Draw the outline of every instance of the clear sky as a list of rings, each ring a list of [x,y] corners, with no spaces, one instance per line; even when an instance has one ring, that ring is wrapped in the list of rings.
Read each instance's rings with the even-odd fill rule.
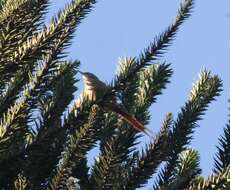
[[[230,97],[230,55],[230,0],[196,0],[192,16],[182,26],[174,42],[163,59],[172,64],[174,72],[171,82],[162,95],[158,97],[158,102],[151,107],[152,119],[151,125],[156,133],[161,123],[166,112],[173,112],[175,118],[187,99],[193,83],[196,79],[201,69],[206,68],[219,75],[224,80],[224,90],[221,96],[214,102],[210,106],[202,121],[198,122],[201,127],[197,128],[191,146],[199,151],[201,155],[201,166],[203,170],[203,174],[206,176],[210,173],[213,167],[213,158],[215,153],[219,135],[222,134],[222,129],[228,119],[228,100]],[[81,70],[95,73],[101,79],[109,82],[113,79],[119,57],[128,56],[135,56],[139,55],[140,51],[147,47],[150,41],[170,24],[176,15],[180,0],[106,0],[99,0],[94,9],[78,28],[73,41],[73,44],[69,50],[69,58],[81,60]],[[69,1],[63,0],[56,1],[52,0],[51,7],[52,14]]]

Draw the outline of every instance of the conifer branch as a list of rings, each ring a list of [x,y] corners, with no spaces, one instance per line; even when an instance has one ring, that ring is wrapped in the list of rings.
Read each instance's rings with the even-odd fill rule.
[[[36,122],[36,133],[33,138],[33,142],[29,145],[25,151],[26,156],[27,155],[26,159],[27,164],[25,166],[22,162],[23,167],[24,175],[28,177],[33,185],[42,189],[41,184],[44,184],[49,177],[50,173],[55,169],[60,155],[63,150],[63,144],[65,144],[67,137],[67,129],[61,126],[61,117],[63,113],[73,98],[73,94],[76,89],[74,86],[76,81],[75,78],[76,69],[75,68],[77,65],[66,63],[61,70],[63,70],[62,74],[58,80],[54,84],[52,96],[47,98],[46,96],[41,98],[39,102],[39,107],[41,116],[38,122]]]
[[[114,92],[118,91],[124,87],[132,78],[134,73],[138,73],[141,69],[147,66],[151,63],[151,61],[155,60],[161,56],[171,43],[183,22],[190,16],[191,12],[194,2],[194,0],[183,0],[181,4],[180,8],[173,24],[168,27],[164,32],[154,39],[154,42],[150,44],[148,48],[146,48],[142,54],[138,57],[136,61],[136,65],[132,67],[132,70],[130,70],[128,75],[120,80],[117,80],[113,89]]]
[[[162,94],[162,90],[166,88],[166,84],[168,84],[173,73],[171,67],[170,69],[170,64],[168,64],[164,63],[164,64],[153,65],[149,66],[140,73],[139,78],[140,83],[135,103],[139,106],[137,106],[138,118],[146,118],[147,122],[149,119],[149,115],[148,110],[151,105],[156,102],[156,98],[157,96]]]
[[[63,145],[66,139],[66,128],[61,127],[59,122],[61,118],[54,120],[51,120],[56,118],[50,117],[50,113],[43,114],[50,118],[44,118],[37,126],[37,134],[33,138],[32,142],[27,141],[22,143],[19,142],[15,144],[17,145],[13,151],[14,146],[11,146],[12,142],[23,140],[23,137],[27,138],[28,135],[25,135],[25,132],[23,132],[23,126],[20,128],[21,134],[15,137],[16,134],[13,133],[13,137],[11,137],[5,141],[6,147],[8,147],[10,154],[7,154],[2,152],[1,157],[0,167],[7,166],[5,170],[0,172],[0,178],[5,179],[14,178],[17,174],[18,170],[23,170],[25,175],[33,181],[35,186],[36,184],[39,190],[40,188],[39,181],[43,180],[42,184],[45,183],[46,178],[40,179],[38,175],[42,173],[43,177],[51,174],[49,173],[47,174],[45,170],[41,171],[42,167],[47,166],[44,163],[37,165],[43,159],[39,159],[39,156],[45,159],[44,154],[49,158],[44,161],[50,166],[46,170],[52,171],[55,167],[58,157],[57,157],[63,149]],[[66,64],[62,65],[56,79],[58,81],[66,75],[71,75],[72,72],[75,72],[74,69],[78,64],[78,62],[76,62],[77,65],[67,62]],[[33,167],[38,166],[37,172],[33,172],[27,167],[31,166],[31,161]],[[42,111],[49,112],[56,105],[51,103],[51,107],[46,108]],[[51,162],[46,162],[50,159],[54,163],[54,167],[51,167]],[[49,124],[51,125],[52,123],[55,124],[51,127],[45,126],[43,125]],[[45,152],[48,148],[48,152],[46,155]],[[56,114],[60,115],[58,110]],[[1,143],[1,149],[4,144]],[[20,143],[22,147],[20,149]]]
[[[92,184],[90,184],[89,178],[90,168],[87,163],[88,160],[86,156],[84,157],[86,158],[81,159],[79,164],[74,168],[73,169],[72,173],[75,178],[79,179],[78,184],[81,188],[82,189],[88,190],[92,189]]]
[[[125,152],[126,151],[128,151],[126,147],[122,147],[121,143],[117,144],[113,142],[117,142],[118,136],[114,136],[108,140],[104,145],[103,149],[101,153],[97,159],[92,171],[91,180],[91,184],[94,184],[96,190],[103,190],[107,189],[112,188],[112,189],[120,183],[120,176],[118,175],[123,175],[123,172],[121,172],[122,164],[123,162],[126,158],[126,154],[123,153],[125,148]],[[127,141],[124,137],[123,141]]]
[[[46,97],[44,97],[40,100],[41,102],[38,107],[39,108],[41,113],[41,117],[43,118],[43,123],[42,125],[48,128],[52,126],[55,126],[55,121],[57,121],[63,114],[67,107],[73,99],[74,97],[74,93],[75,93],[77,89],[75,85],[78,81],[75,77],[79,63],[80,62],[67,62],[67,63],[63,65],[62,64],[60,69],[62,74],[61,75],[57,80],[53,82],[52,89],[48,89],[53,91],[52,92],[52,96],[48,102],[48,104],[47,105]],[[46,110],[46,112],[42,111]]]
[[[75,28],[90,10],[95,2],[95,0],[72,0],[72,2],[65,8],[63,12],[60,12],[58,17],[54,17],[51,23],[40,32],[35,34],[18,48],[14,53],[7,61],[5,64],[7,63],[2,71],[5,75],[16,72],[19,68],[27,64],[30,66],[38,60],[43,56],[48,54],[50,49],[55,48],[60,41],[63,45],[58,49],[64,49],[69,45],[69,41],[73,38],[73,34],[75,30]]]
[[[14,2],[11,0],[7,0],[5,1],[1,1],[1,5],[3,5],[1,10],[0,13],[0,23],[4,22],[5,21],[11,16],[18,11],[19,11],[24,8],[22,7],[25,6],[28,2],[28,0],[15,0]]]
[[[119,91],[119,92],[118,96],[125,108],[131,113],[135,110],[132,109],[133,105],[134,100],[135,102],[136,96],[137,91],[138,93],[139,79],[139,75],[136,73],[132,73],[132,79],[122,88],[122,91]],[[136,58],[130,57],[131,58],[126,57],[124,58],[119,60],[119,66],[117,74],[115,84],[117,80],[118,81],[122,81],[124,79],[129,75],[130,75],[133,69],[136,65]]]
[[[42,61],[39,62],[35,71],[39,73],[39,72],[43,72],[45,76],[43,77],[47,79],[48,79],[50,73],[54,72],[55,68],[57,68],[58,64],[57,60],[63,57],[60,56],[61,52],[62,54],[62,49],[65,42],[60,39],[53,47],[46,51],[47,55],[43,56],[42,57]],[[21,85],[22,87],[27,81],[28,83],[29,78],[27,74],[29,72],[31,72],[32,73],[34,68],[30,66],[26,65],[25,65],[21,71],[17,73],[14,79],[13,78],[9,86],[9,87],[6,92],[3,96],[5,98],[1,98],[1,100],[4,100],[3,103],[7,103],[8,105],[14,104],[13,103],[21,89]],[[26,77],[24,77],[21,79],[17,80],[19,74],[20,75],[22,74]],[[6,106],[5,105],[6,108],[5,109],[8,107]],[[2,113],[4,110],[2,107],[3,110]]]
[[[8,75],[5,72],[3,77],[1,71],[4,71],[4,66],[7,65],[7,60],[11,57],[14,52],[16,48],[20,47],[24,43],[25,43],[28,37],[31,36],[34,31],[40,26],[42,17],[44,14],[48,5],[48,0],[18,0],[16,1],[7,1],[7,4],[5,8],[7,13],[4,12],[4,16],[9,15],[5,19],[7,20],[0,22],[0,58],[1,56],[0,62],[0,66],[1,80],[0,84],[1,88],[0,90],[3,90],[8,81],[10,77],[14,75],[14,72]],[[15,9],[12,14],[8,15],[11,8]]]
[[[185,106],[181,108],[181,112],[178,115],[178,117],[173,126],[173,129],[170,131],[168,139],[170,143],[168,149],[169,147],[168,157],[166,166],[162,169],[161,173],[158,177],[158,179],[155,184],[159,187],[169,184],[172,176],[173,176],[175,171],[174,169],[178,162],[178,156],[182,151],[186,149],[186,147],[190,142],[192,138],[192,134],[196,126],[197,128],[197,121],[201,119],[202,114],[203,116],[208,106],[220,93],[222,89],[222,81],[216,75],[212,76],[211,73],[205,70],[205,71],[201,72],[200,78],[197,83],[193,87],[189,99]]]
[[[169,79],[172,75],[172,70],[168,67],[171,65],[167,64],[159,64],[157,65],[153,65],[146,67],[142,72],[141,71],[137,77],[138,78],[133,77],[133,84],[128,85],[124,91],[122,92],[120,97],[123,101],[121,102],[126,102],[125,104],[125,108],[127,109],[129,113],[133,113],[138,120],[144,124],[148,124],[150,116],[148,110],[151,105],[156,101],[156,97],[161,94],[162,94],[162,90],[165,89],[167,83],[169,83]],[[131,131],[130,129],[125,126],[126,131]]]
[[[130,190],[135,189],[140,187],[144,187],[142,186],[147,183],[148,179],[155,173],[161,162],[166,160],[167,154],[167,149],[166,151],[168,141],[167,140],[168,134],[173,122],[172,114],[168,113],[166,116],[162,126],[161,130],[157,136],[155,137],[154,141],[149,144],[144,151],[143,149],[142,151],[142,155],[137,156],[134,154],[132,159],[136,161],[130,166],[129,165],[127,178],[125,184],[122,189]]]
[[[215,165],[214,172],[217,174],[223,172],[224,169],[230,166],[230,120],[229,120],[224,129],[224,133],[219,139],[219,145],[217,147],[218,150],[216,154],[215,161]]]
[[[199,154],[197,151],[190,149],[184,151],[179,155],[179,159],[176,167],[175,168],[175,173],[171,180],[172,181],[169,185],[158,187],[155,186],[153,189],[167,190],[171,190],[186,189],[193,180],[194,179],[201,173],[201,170],[199,166],[200,159]]]
[[[139,77],[137,74],[133,74],[132,80],[130,81],[128,85],[125,86],[123,90],[118,93],[118,97],[121,102],[122,106],[131,114],[135,114],[134,104],[136,97],[137,92],[138,94],[140,80],[139,82]],[[134,137],[136,133],[135,134],[136,131],[131,128],[126,124],[123,122],[117,122],[117,117],[116,120],[113,124],[110,124],[110,128],[112,132],[113,130],[113,125],[117,127],[119,126],[120,133],[122,133],[123,138],[128,139],[129,139],[129,144],[127,140],[126,143],[125,141],[126,147],[131,147],[134,142],[136,138]],[[118,81],[122,80],[124,78],[128,75],[129,75],[136,63],[136,59],[134,58],[127,58],[127,57],[123,59],[120,59],[119,64],[119,69],[116,77]],[[117,143],[121,143],[123,141],[121,141]],[[119,135],[118,133],[115,135]]]
[[[2,9],[0,13],[0,23],[3,24],[1,23],[6,23],[8,19],[14,15],[18,15],[22,16],[24,15],[21,15],[23,11],[25,11],[26,8],[28,8],[28,4],[35,3],[31,1],[33,0],[8,0],[4,2],[4,7],[3,5]],[[25,15],[27,16],[26,13]],[[31,8],[33,8],[32,6]]]
[[[149,122],[150,118],[149,114],[149,110],[148,110],[152,104],[156,101],[156,97],[161,94],[163,89],[165,89],[167,83],[169,83],[169,79],[172,74],[172,70],[168,67],[171,65],[167,64],[161,64],[157,65],[153,65],[149,66],[146,68],[139,74],[137,82],[138,83],[136,92],[134,96],[133,102],[130,102],[130,106],[126,108],[129,112],[133,113],[138,120],[146,126]],[[136,131],[131,129],[126,126],[122,126],[121,129],[122,133],[127,134],[126,138],[131,138],[129,144],[126,143],[126,148],[130,148],[136,144],[131,144],[135,142],[135,141],[139,136],[134,137],[137,132]],[[133,90],[131,86],[130,92]],[[126,91],[125,90],[124,95],[126,95]],[[117,143],[122,142],[121,140]],[[131,96],[131,93],[128,95]],[[127,96],[127,100],[128,102],[128,98]],[[126,131],[125,133],[123,132]]]
[[[230,189],[230,167],[226,167],[221,173],[215,175],[211,175],[207,180],[201,180],[201,182],[192,184],[187,190],[226,190]]]
[[[143,53],[139,56],[139,60],[138,62],[139,64],[137,68],[138,68],[138,70],[144,66],[152,61],[157,59],[157,58],[161,57],[164,52],[171,44],[175,37],[180,27],[184,22],[191,14],[192,8],[194,4],[194,0],[182,0],[182,2],[178,11],[178,13],[175,19],[175,20],[164,32],[154,39],[154,42],[150,44],[148,48],[145,49]]]
[[[76,133],[70,136],[70,139],[62,156],[61,161],[57,169],[57,173],[56,174],[52,179],[50,184],[49,187],[50,190],[63,189],[67,188],[66,187],[66,183],[69,177],[71,177],[73,169],[77,166],[84,157],[88,150],[89,150],[95,145],[97,138],[99,129],[100,131],[100,126],[96,125],[99,120],[99,109],[97,106],[93,106],[90,113],[88,123],[87,123],[82,127],[78,130],[77,129]]]
[[[60,54],[62,53],[63,47],[65,43],[65,39],[63,42],[60,38],[57,42],[53,47],[46,51],[47,54],[44,56],[42,56],[42,61],[38,62],[37,68],[30,67],[32,66],[25,65],[22,70],[20,70],[12,80],[7,90],[1,99],[4,102],[0,102],[1,103],[5,104],[5,106],[1,108],[3,109],[0,113],[6,110],[7,106],[13,104],[16,98],[20,92],[23,85],[28,82],[29,78],[27,74],[29,72],[33,72],[33,70],[38,73],[43,71],[44,79],[48,80],[50,76],[50,72],[52,77],[52,72],[54,72],[56,68],[57,69],[59,65],[58,60],[59,60],[63,57]],[[18,76],[23,74],[26,77],[20,78],[22,79],[17,80]]]
[[[15,138],[15,142],[20,142],[26,139],[23,139],[26,135],[29,131],[28,127],[25,126],[27,122],[28,118],[28,115],[36,100],[35,95],[38,97],[44,92],[42,89],[44,82],[47,78],[45,77],[48,70],[47,69],[45,65],[44,65],[38,73],[34,76],[30,76],[30,82],[26,87],[21,96],[19,100],[5,113],[1,119],[0,126],[0,150],[3,152],[7,151],[7,147],[8,149],[13,141],[12,137],[13,138]],[[46,83],[46,87],[50,85],[61,76],[63,71],[59,69],[58,71],[53,73],[51,78],[49,84]],[[10,136],[11,138],[8,137]],[[21,144],[23,143],[18,143]]]
[[[17,98],[18,93],[22,87],[20,84],[21,84],[24,79],[24,77],[21,77],[21,73],[16,73],[15,78],[14,78],[10,80],[8,85],[4,92],[0,95],[0,116],[2,116],[4,112],[6,112],[8,108],[9,110],[10,105],[12,105],[18,97]]]

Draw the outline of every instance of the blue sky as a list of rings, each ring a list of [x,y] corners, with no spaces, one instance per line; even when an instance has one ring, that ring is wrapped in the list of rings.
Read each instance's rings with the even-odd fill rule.
[[[211,104],[202,121],[198,122],[201,127],[197,128],[191,146],[199,151],[201,156],[201,166],[206,177],[211,171],[213,166],[213,157],[215,153],[219,135],[222,134],[222,130],[228,119],[228,100],[230,96],[229,64],[230,64],[230,1],[228,0],[196,0],[192,15],[182,26],[174,42],[165,55],[163,59],[172,64],[174,72],[171,82],[162,95],[158,97],[158,102],[151,107],[152,118],[151,125],[155,132],[158,130],[166,112],[173,112],[175,118],[187,99],[193,83],[197,78],[199,72],[205,68],[220,76],[224,82],[224,90],[221,95],[217,100]],[[137,56],[153,40],[154,36],[158,34],[166,28],[173,20],[180,2],[179,0],[143,0],[139,1],[129,0],[98,0],[95,8],[82,23],[78,28],[72,45],[69,49],[69,58],[74,59],[78,58],[81,62],[81,70],[95,73],[100,79],[110,82],[113,78],[116,70],[119,57],[128,56]],[[64,6],[68,1],[64,0],[55,1],[51,0],[51,13],[55,13],[59,8]]]

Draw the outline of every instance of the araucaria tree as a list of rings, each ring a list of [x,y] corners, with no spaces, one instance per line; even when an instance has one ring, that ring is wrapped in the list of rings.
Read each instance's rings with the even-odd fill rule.
[[[93,99],[83,96],[80,104],[73,99],[78,80],[76,76],[80,65],[79,61],[67,61],[66,49],[71,44],[71,40],[82,19],[94,8],[95,0],[73,0],[44,27],[44,15],[47,11],[49,0],[1,0],[0,9],[0,189],[7,190],[40,190],[44,189],[53,190],[77,189],[86,190],[133,190],[146,185],[149,179],[154,177],[153,190],[218,190],[230,189],[230,120],[225,128],[223,134],[220,138],[212,174],[208,179],[202,178],[199,163],[199,153],[195,150],[188,148],[194,131],[209,105],[220,93],[222,89],[222,82],[219,77],[206,70],[201,72],[197,81],[192,88],[189,98],[174,120],[171,113],[167,113],[158,134],[152,137],[150,142],[142,151],[138,151],[138,139],[145,134],[134,128],[118,114],[102,107],[107,103],[117,100],[119,107],[145,126],[149,124],[150,116],[149,107],[156,102],[157,97],[170,81],[172,70],[167,62],[161,63],[162,56],[174,39],[177,32],[181,25],[190,15],[194,3],[193,0],[183,0],[173,23],[150,44],[139,56],[122,59],[119,64],[119,72],[113,78],[111,83],[102,95]],[[97,143],[99,147],[99,155],[92,166],[87,165],[88,153]]]

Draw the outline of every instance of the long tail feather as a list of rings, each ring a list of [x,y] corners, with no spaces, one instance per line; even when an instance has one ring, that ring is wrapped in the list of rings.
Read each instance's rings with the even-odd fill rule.
[[[153,137],[154,134],[150,129],[146,127],[142,124],[134,117],[129,114],[121,109],[120,107],[119,109],[119,106],[112,104],[107,104],[103,106],[106,106],[104,107],[118,114],[127,122],[134,128],[139,131],[142,132],[151,137]]]

